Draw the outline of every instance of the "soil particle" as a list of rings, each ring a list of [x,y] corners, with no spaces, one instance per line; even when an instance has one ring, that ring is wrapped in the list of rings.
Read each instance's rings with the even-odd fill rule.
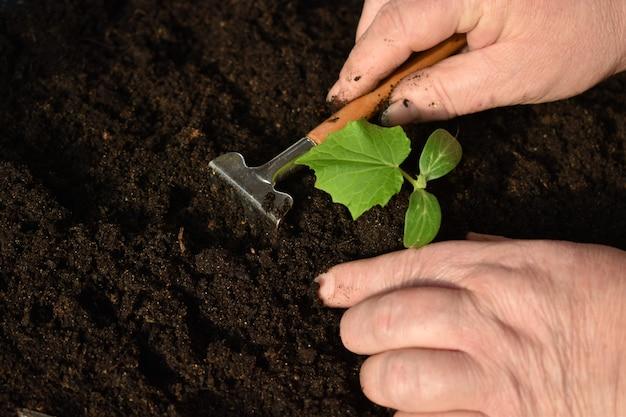
[[[23,407],[59,416],[385,416],[391,413],[366,401],[359,387],[358,371],[362,360],[341,347],[338,328],[341,312],[320,307],[313,278],[336,263],[399,250],[409,189],[405,189],[384,208],[377,207],[352,222],[347,210],[313,187],[315,178],[307,171],[296,172],[279,186],[295,198],[277,234],[260,239],[234,202],[211,181],[208,161],[225,152],[241,151],[250,166],[265,162],[330,114],[322,100],[350,51],[362,1],[180,1],[28,0],[0,11],[0,416],[14,416],[16,408]],[[443,123],[418,125],[407,129],[417,151],[436,126],[459,132],[465,157],[453,174],[431,184],[444,212],[440,239],[462,238],[468,230],[516,237],[566,239],[626,247],[626,107],[626,76],[612,78],[580,97],[556,103],[496,110]],[[418,158],[414,154],[405,166],[412,173]]]

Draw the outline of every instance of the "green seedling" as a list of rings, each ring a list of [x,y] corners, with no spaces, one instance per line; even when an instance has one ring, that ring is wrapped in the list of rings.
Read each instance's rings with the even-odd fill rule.
[[[431,242],[437,234],[441,223],[441,210],[437,198],[426,190],[427,182],[442,177],[454,169],[461,159],[462,153],[461,145],[450,133],[442,129],[435,130],[427,140],[419,160],[419,176],[413,177],[401,168],[400,164],[407,158],[411,150],[411,142],[401,127],[385,128],[370,123],[364,120],[347,123],[343,129],[329,135],[325,142],[313,148],[307,153],[299,158],[295,163],[307,166],[315,171],[316,179],[315,187],[330,194],[333,202],[345,205],[355,220],[365,212],[376,205],[385,206],[392,197],[400,192],[404,180],[408,181],[413,187],[405,217],[403,242],[405,247],[421,247]]]

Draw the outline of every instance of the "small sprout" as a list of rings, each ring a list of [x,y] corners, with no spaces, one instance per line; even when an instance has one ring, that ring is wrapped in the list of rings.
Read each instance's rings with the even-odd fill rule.
[[[403,243],[405,247],[421,247],[431,242],[437,234],[441,223],[441,210],[437,198],[423,189],[417,188],[411,194],[409,201],[409,206],[405,215],[404,232]]]
[[[366,211],[376,205],[385,206],[393,195],[398,194],[404,181],[410,182],[414,189],[410,197],[409,204],[405,217],[403,242],[405,247],[421,247],[431,242],[437,234],[441,223],[441,211],[437,198],[425,190],[427,182],[441,177],[453,170],[460,161],[462,154],[461,145],[451,134],[442,129],[438,129],[430,135],[420,157],[419,164],[420,174],[414,178],[399,166],[410,154],[410,141],[401,127],[385,128],[371,124],[364,120],[349,122],[343,129],[329,135],[326,141],[298,159],[296,163],[306,165],[315,171],[316,177],[315,187],[330,194],[334,202],[345,205],[355,220]]]
[[[432,133],[428,139],[420,157],[419,164],[420,175],[424,176],[427,182],[441,177],[452,171],[460,161],[462,156],[462,149],[460,144],[450,133],[443,129],[437,129]]]

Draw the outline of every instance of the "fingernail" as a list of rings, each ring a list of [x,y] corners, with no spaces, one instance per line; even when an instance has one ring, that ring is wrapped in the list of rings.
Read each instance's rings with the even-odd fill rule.
[[[418,117],[418,111],[414,104],[409,99],[401,99],[390,104],[380,117],[380,121],[382,125],[387,126],[403,125],[415,121]]]
[[[334,278],[332,274],[328,273],[323,273],[314,279],[314,282],[318,284],[319,286],[318,292],[318,296],[323,303],[331,299],[334,293],[335,288],[334,287]]]
[[[331,88],[328,93],[326,99],[327,102],[333,102],[338,101],[341,99],[339,97],[340,87],[339,85],[340,83],[339,79]]]
[[[342,100],[341,100],[336,96],[334,96],[330,98],[330,99],[327,103],[329,108],[332,113],[335,113],[344,107],[347,103],[346,101]]]
[[[502,236],[497,235],[485,234],[473,232],[471,232],[471,231],[467,233],[466,238],[467,240],[474,241],[493,242],[510,240],[509,238]]]

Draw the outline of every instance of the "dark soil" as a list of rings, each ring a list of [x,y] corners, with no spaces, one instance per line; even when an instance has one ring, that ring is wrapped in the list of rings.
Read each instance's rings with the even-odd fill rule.
[[[294,0],[152,1],[148,0],[24,1],[10,7],[0,0],[0,416],[14,416],[20,406],[59,416],[383,416],[389,412],[372,405],[361,395],[358,380],[359,359],[343,349],[338,336],[339,312],[317,306],[312,277],[338,262],[375,255],[401,248],[401,230],[408,189],[383,209],[377,208],[352,223],[346,210],[313,188],[313,175],[300,171],[283,185],[297,200],[277,238],[269,241],[252,238],[245,223],[230,227],[234,211],[209,179],[207,162],[226,151],[241,151],[252,165],[271,157],[328,116],[324,98],[351,46],[360,8],[360,1]],[[439,239],[462,238],[468,230],[526,238],[550,238],[602,243],[626,248],[626,76],[617,76],[575,99],[551,104],[503,109],[440,124],[411,127],[410,134],[421,141],[436,125],[458,130],[466,154],[456,173],[434,185],[445,216]]]

